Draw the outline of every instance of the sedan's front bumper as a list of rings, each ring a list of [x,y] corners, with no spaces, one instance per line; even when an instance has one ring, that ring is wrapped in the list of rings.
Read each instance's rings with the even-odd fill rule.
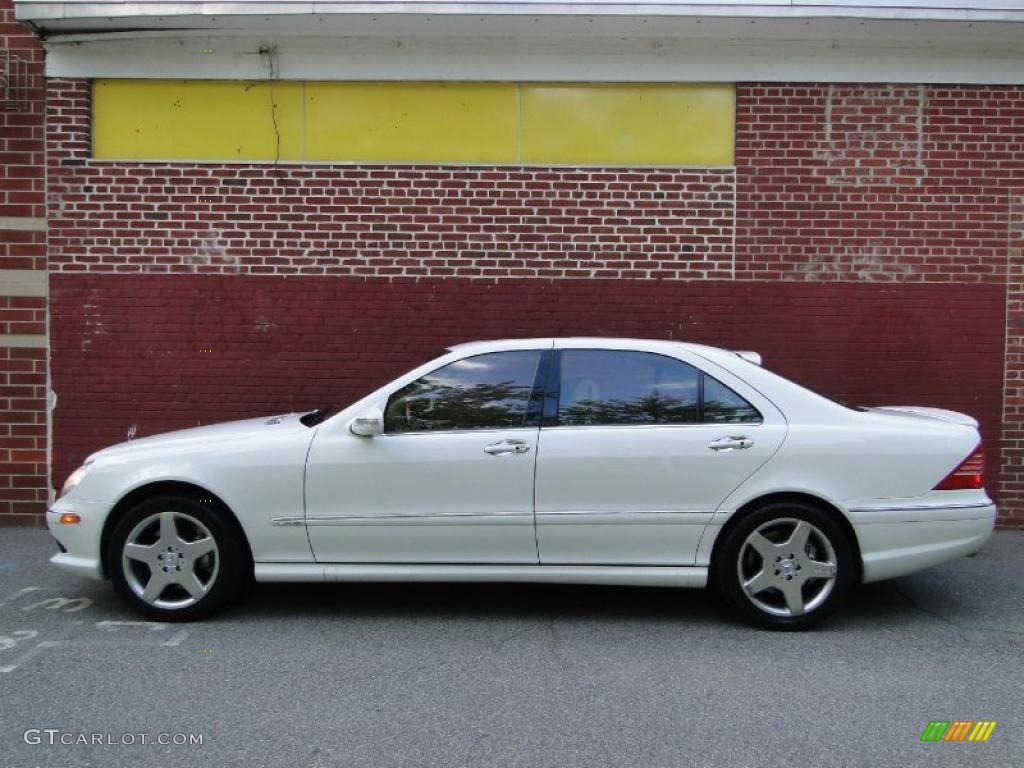
[[[85,576],[97,580],[103,580],[105,579],[99,558],[90,558],[76,557],[66,553],[59,553],[50,558],[49,562],[70,573],[81,576]]]
[[[992,502],[970,506],[956,505],[926,509],[916,507],[869,510],[851,514],[863,558],[863,582],[871,582],[900,576],[978,552],[992,534],[997,510]]]
[[[108,504],[101,502],[60,499],[47,512],[46,518],[48,527],[51,533],[64,550],[51,558],[50,562],[66,571],[79,575],[101,580],[105,578],[102,566],[100,548],[102,532],[102,523],[106,515]],[[59,523],[61,513],[77,513],[81,521],[73,524]]]

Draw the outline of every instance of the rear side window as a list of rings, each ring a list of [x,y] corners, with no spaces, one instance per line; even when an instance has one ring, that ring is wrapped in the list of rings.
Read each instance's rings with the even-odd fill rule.
[[[741,396],[723,384],[707,374],[703,374],[703,393],[702,414],[704,423],[761,423],[763,419],[759,411]]]
[[[653,353],[625,351],[584,349],[561,351],[557,423],[566,426],[723,423],[761,423],[761,414],[744,398],[714,378],[677,359]]]
[[[566,350],[561,353],[561,373],[558,418],[561,425],[695,424],[698,420],[698,392],[699,372],[693,367],[675,359],[650,353],[597,350]]]
[[[531,393],[542,353],[538,350],[489,353],[471,357],[448,364],[405,386],[390,397],[385,410],[385,432],[416,432],[512,428],[525,426]]]

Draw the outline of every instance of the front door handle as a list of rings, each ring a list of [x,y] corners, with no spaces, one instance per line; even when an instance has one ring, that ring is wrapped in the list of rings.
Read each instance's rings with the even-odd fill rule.
[[[708,446],[711,450],[720,452],[727,451],[748,449],[754,445],[754,441],[746,436],[726,436],[712,441]]]
[[[530,451],[530,446],[526,441],[520,440],[502,440],[487,445],[484,449],[485,452],[491,455],[522,454]]]

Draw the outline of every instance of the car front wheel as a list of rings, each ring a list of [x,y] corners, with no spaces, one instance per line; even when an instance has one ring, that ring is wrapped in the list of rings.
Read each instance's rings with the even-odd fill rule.
[[[722,597],[742,617],[753,624],[772,629],[803,629],[815,625],[834,612],[847,597],[856,579],[856,554],[848,535],[830,515],[810,505],[788,502],[768,505],[747,515],[727,533],[713,565],[713,579]]]
[[[245,551],[234,528],[225,518],[226,512],[183,496],[162,496],[144,501],[135,507],[117,523],[109,542],[107,562],[112,580],[116,588],[138,612],[159,621],[188,621],[203,618],[219,610],[236,595],[243,583],[245,571]]]

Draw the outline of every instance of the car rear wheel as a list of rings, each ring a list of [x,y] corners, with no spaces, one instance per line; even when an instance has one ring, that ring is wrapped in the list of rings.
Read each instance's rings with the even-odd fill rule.
[[[245,579],[245,550],[233,525],[225,517],[225,512],[187,497],[177,496],[161,496],[141,502],[118,522],[109,541],[107,562],[114,585],[134,609],[150,618],[162,621],[188,621],[203,618],[219,610],[237,594]]]
[[[770,504],[747,515],[727,533],[713,564],[713,580],[723,598],[742,618],[754,624],[770,629],[803,629],[815,625],[831,614],[845,601],[856,579],[856,553],[848,535],[833,517],[813,506],[794,502]]]

